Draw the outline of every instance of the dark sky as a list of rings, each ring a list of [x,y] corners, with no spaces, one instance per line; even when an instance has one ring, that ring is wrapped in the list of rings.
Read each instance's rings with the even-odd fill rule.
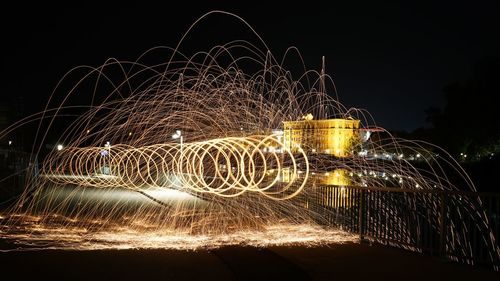
[[[197,5],[191,1],[185,1],[186,5],[155,6],[150,4],[119,6],[82,5],[71,8],[43,7],[24,6],[11,9],[2,8],[2,69],[0,93],[3,100],[9,96],[23,96],[27,105],[27,112],[40,110],[59,79],[72,67],[83,64],[97,66],[110,57],[126,60],[134,60],[144,51],[157,45],[174,46],[191,23],[204,13],[214,9],[220,9],[235,13],[247,20],[263,38],[276,56],[280,57],[289,45],[299,47],[308,67],[319,70],[322,56],[326,57],[326,70],[335,80],[341,102],[349,106],[364,108],[370,111],[379,125],[389,129],[412,130],[425,124],[425,108],[443,106],[442,87],[452,81],[463,79],[468,76],[474,64],[481,59],[498,55],[500,48],[500,36],[499,5],[492,2],[471,1],[464,3],[435,1],[430,4],[375,4],[367,5],[353,1],[337,1],[327,5],[310,1],[301,1],[301,5],[286,4],[271,6],[265,1],[249,1],[245,4],[218,1],[214,4]],[[230,36],[252,39],[245,27],[229,17],[219,16],[211,18],[192,34],[188,47],[196,51],[198,46],[209,46],[211,42],[222,43]]]

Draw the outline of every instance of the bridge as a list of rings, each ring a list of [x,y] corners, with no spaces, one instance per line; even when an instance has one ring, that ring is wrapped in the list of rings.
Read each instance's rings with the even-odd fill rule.
[[[500,194],[462,191],[428,190],[393,188],[348,186],[344,187],[334,186],[322,186],[315,189],[317,194],[309,206],[326,217],[329,224],[359,235],[360,241],[395,247],[466,264],[485,266],[498,270],[500,265],[498,241],[500,230]],[[475,219],[476,215],[482,217],[482,224]],[[464,237],[458,238],[456,233],[461,233]]]
[[[33,279],[49,280],[54,279],[79,280],[213,280],[221,281],[226,280],[437,280],[498,280],[500,273],[485,269],[448,262],[442,258],[430,257],[398,249],[363,243],[334,244],[327,247],[274,247],[261,249],[250,247],[225,247],[213,250],[188,251],[166,250],[111,250],[89,251],[49,250],[42,251],[0,252],[1,273],[6,276],[15,276],[18,280]]]

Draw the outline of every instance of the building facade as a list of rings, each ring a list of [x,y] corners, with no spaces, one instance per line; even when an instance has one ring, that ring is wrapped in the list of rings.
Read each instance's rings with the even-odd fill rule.
[[[359,130],[360,120],[348,119],[332,119],[314,120],[310,116],[298,121],[284,121],[283,141],[285,148],[289,150],[293,153],[297,153],[301,149],[308,153],[315,153],[331,155],[338,157],[348,157],[351,153],[351,147],[360,140]]]

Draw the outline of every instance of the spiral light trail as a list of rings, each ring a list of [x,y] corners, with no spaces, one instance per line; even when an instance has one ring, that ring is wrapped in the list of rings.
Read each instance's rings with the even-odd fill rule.
[[[235,197],[247,192],[256,192],[268,198],[279,200],[287,200],[300,193],[308,179],[309,165],[305,153],[294,156],[290,151],[282,149],[269,151],[267,147],[284,147],[274,136],[257,136],[253,137],[232,137],[189,143],[182,145],[169,143],[135,148],[124,145],[110,146],[106,151],[99,147],[81,148],[67,148],[58,158],[52,159],[45,166],[44,174],[53,182],[59,184],[68,184],[106,188],[123,188],[139,190],[146,188],[173,188],[198,193],[208,193],[224,197]],[[286,184],[278,187],[279,178],[282,173],[282,167],[280,163],[284,158],[288,158],[291,165],[287,167],[292,173],[290,181]],[[107,164],[113,176],[107,177],[88,177]],[[297,156],[304,162],[304,177],[298,175]]]
[[[334,198],[331,187],[390,187],[408,190],[475,190],[473,183],[457,162],[446,151],[425,142],[403,140],[378,127],[369,113],[361,109],[347,108],[337,100],[334,80],[325,73],[306,69],[298,74],[284,67],[292,63],[302,66],[302,60],[296,48],[289,48],[281,60],[274,57],[262,40],[258,42],[260,47],[243,40],[235,40],[188,56],[179,51],[188,31],[176,48],[158,47],[147,51],[135,61],[108,60],[99,67],[79,66],[67,73],[53,92],[44,111],[25,118],[0,132],[0,139],[32,122],[38,124],[31,160],[44,159],[39,170],[34,164],[29,170],[25,189],[10,211],[0,216],[0,237],[23,246],[84,249],[124,247],[153,247],[196,248],[227,244],[265,245],[294,243],[319,244],[353,240],[354,236],[332,227],[330,219],[333,212],[340,217],[330,202],[342,200],[345,211],[354,206],[342,188]],[[456,209],[461,220],[449,226],[454,237],[445,245],[449,249],[466,252],[471,250],[470,231],[478,231],[489,248],[489,258],[499,257],[500,253],[480,200],[465,199],[453,202],[450,208]],[[439,198],[402,195],[400,199],[380,201],[378,207],[388,210],[385,216],[394,222],[393,230],[403,241],[412,242],[422,229],[421,223],[408,220],[399,210],[399,206],[428,211],[430,228],[439,229]],[[47,153],[43,151],[49,136],[61,127],[65,128],[57,142],[59,146]],[[367,210],[368,220],[375,225],[380,219]],[[195,29],[202,19],[222,13],[211,12],[197,21],[189,30]],[[474,230],[464,225],[466,221],[474,221]],[[370,132],[378,131],[378,137],[370,140]]]

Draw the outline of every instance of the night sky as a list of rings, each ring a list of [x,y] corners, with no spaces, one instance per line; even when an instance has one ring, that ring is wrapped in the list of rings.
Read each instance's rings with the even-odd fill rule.
[[[443,107],[442,88],[448,83],[466,78],[477,61],[498,55],[500,48],[498,5],[493,2],[437,3],[430,5],[363,4],[359,3],[324,4],[306,1],[299,5],[268,6],[258,1],[249,1],[245,4],[233,4],[220,1],[211,5],[197,5],[187,0],[188,5],[154,6],[147,4],[132,6],[114,6],[84,5],[71,8],[45,7],[49,12],[41,12],[42,7],[26,6],[10,9],[4,8],[1,21],[2,35],[2,80],[0,94],[3,101],[10,97],[23,96],[26,106],[26,113],[40,111],[58,80],[71,68],[80,65],[98,66],[111,56],[121,60],[134,60],[147,49],[160,45],[173,47],[191,23],[204,13],[214,9],[218,9],[236,13],[248,21],[263,38],[276,56],[280,58],[288,46],[299,47],[309,69],[320,70],[321,57],[325,56],[327,73],[333,76],[341,102],[348,106],[364,108],[370,111],[379,125],[389,129],[410,131],[425,125],[425,110],[430,107]],[[249,40],[254,38],[244,25],[226,15],[208,18],[191,36],[184,50],[195,51],[226,42],[228,38],[241,38]]]

